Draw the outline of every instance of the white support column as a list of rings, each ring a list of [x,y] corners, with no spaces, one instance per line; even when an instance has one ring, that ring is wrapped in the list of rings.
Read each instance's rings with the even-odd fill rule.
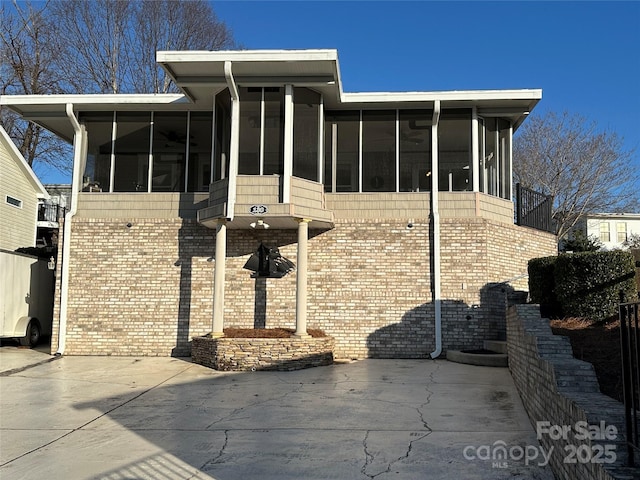
[[[295,336],[300,337],[304,337],[308,336],[306,323],[307,317],[307,271],[308,249],[308,228],[310,219],[297,219],[299,225],[298,229],[297,264],[296,275],[296,327]]]
[[[358,171],[358,192],[361,193],[363,192],[363,112],[361,109],[359,112],[359,134]]]
[[[320,95],[320,101],[318,111],[318,164],[317,181],[320,183],[324,183],[324,171],[325,159],[324,144],[325,146],[324,137],[324,106],[323,95]]]
[[[472,188],[473,192],[480,192],[480,185],[479,181],[480,175],[479,149],[478,122],[477,107],[472,107],[471,134],[471,161],[470,170],[472,177]]]
[[[213,316],[212,337],[220,337],[224,336],[224,304],[225,282],[226,252],[226,219],[219,219],[216,231],[215,252],[214,287],[213,312]]]

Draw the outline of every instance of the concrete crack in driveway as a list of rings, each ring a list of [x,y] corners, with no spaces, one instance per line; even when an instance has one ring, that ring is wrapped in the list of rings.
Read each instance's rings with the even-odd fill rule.
[[[208,431],[212,427],[224,421],[228,420],[244,410],[269,403],[270,402],[283,399],[292,394],[297,393],[303,388],[304,384],[300,383],[297,387],[291,390],[280,395],[271,397],[241,406],[234,409],[228,414],[214,421],[207,425],[204,429]]]
[[[224,442],[222,446],[215,456],[204,463],[199,469],[199,471],[204,471],[207,467],[221,463],[223,463],[220,460],[224,454],[229,442],[229,430],[224,430],[224,436],[225,434]]]
[[[436,367],[429,375],[429,380],[425,388],[427,395],[426,401],[419,406],[416,409],[420,418],[420,420],[424,427],[431,432],[431,430],[427,422],[424,417],[423,409],[431,403],[431,398],[435,393],[429,389],[429,385],[435,383],[434,376],[440,369],[440,364],[436,362]]]
[[[368,470],[372,469],[374,463],[376,459],[376,455],[372,453],[369,444],[369,437],[372,432],[369,429],[365,434],[363,441],[363,447],[365,455],[365,462],[361,469],[361,473],[371,479],[374,479],[383,474],[391,472],[392,468],[396,463],[409,458],[412,452],[414,444],[415,443],[425,438],[433,432],[429,431],[421,435],[415,431],[409,434],[417,437],[409,441],[405,452],[401,455],[392,460],[387,462],[385,468],[378,467],[379,472],[373,473],[368,473]]]

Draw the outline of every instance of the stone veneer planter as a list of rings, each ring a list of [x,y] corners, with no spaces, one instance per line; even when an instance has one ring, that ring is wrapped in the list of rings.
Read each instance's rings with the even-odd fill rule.
[[[326,365],[331,365],[333,361],[334,339],[330,337],[288,338],[230,338],[224,337],[214,338],[206,337],[193,337],[192,348],[192,362],[221,371],[239,371],[272,370],[286,371]]]

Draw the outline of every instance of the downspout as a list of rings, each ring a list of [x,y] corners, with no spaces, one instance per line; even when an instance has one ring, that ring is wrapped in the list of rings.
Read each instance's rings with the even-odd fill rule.
[[[82,128],[74,114],[72,104],[66,104],[66,113],[71,123],[74,130],[74,151],[72,181],[71,202],[71,206],[65,215],[63,235],[60,298],[58,346],[55,355],[63,355],[65,350],[67,322],[68,298],[71,228],[72,219],[76,214],[80,187],[81,173],[84,169],[86,154],[83,159],[84,143],[85,145]]]
[[[232,103],[231,120],[230,156],[228,181],[227,206],[226,216],[229,221],[233,220],[235,207],[238,169],[239,149],[239,125],[240,111],[239,92],[232,73],[232,61],[224,61],[224,71],[226,80],[230,93]]]
[[[442,338],[441,325],[442,321],[441,304],[441,264],[440,225],[439,202],[438,196],[439,176],[438,172],[439,168],[438,161],[438,125],[440,113],[440,100],[434,101],[434,107],[432,123],[431,153],[431,175],[432,179],[431,198],[433,233],[433,242],[432,246],[433,256],[433,277],[432,281],[433,291],[433,298],[435,318],[435,349],[430,355],[432,359],[439,357],[442,352]]]

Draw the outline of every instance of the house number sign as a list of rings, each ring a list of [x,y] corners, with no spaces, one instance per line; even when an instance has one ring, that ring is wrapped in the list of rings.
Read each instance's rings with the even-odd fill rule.
[[[266,205],[252,205],[249,209],[249,213],[253,215],[263,215],[267,213],[268,209]]]

